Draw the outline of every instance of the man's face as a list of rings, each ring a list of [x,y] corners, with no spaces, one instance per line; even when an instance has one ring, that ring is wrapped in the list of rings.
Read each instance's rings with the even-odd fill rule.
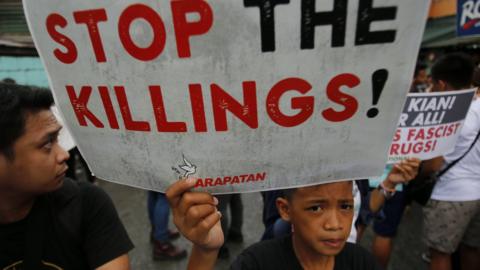
[[[428,81],[428,75],[426,70],[424,69],[422,69],[418,71],[417,75],[414,79],[415,83],[418,84],[426,84]]]
[[[293,225],[294,236],[306,249],[318,254],[330,256],[338,254],[343,247],[349,235],[353,217],[353,207],[352,184],[351,180],[337,183],[325,184],[297,189],[292,195],[290,199],[284,201],[288,204],[287,217]]]
[[[14,160],[9,160],[4,156],[0,154],[0,189],[17,193],[36,195],[52,191],[57,189],[62,185],[64,176],[67,169],[66,161],[69,159],[69,153],[62,149],[57,140],[61,127],[50,110],[43,110],[36,113],[29,113],[26,118],[25,129],[24,134],[13,144]]]

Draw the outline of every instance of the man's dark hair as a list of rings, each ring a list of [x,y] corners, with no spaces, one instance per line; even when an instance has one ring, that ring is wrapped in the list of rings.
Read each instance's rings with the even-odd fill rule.
[[[469,88],[471,85],[473,73],[475,67],[473,61],[469,55],[462,53],[452,53],[442,56],[433,66],[431,72],[433,80],[438,81],[442,80],[447,83],[455,89]]]
[[[25,125],[28,114],[50,109],[54,102],[52,94],[49,90],[30,86],[25,86],[14,84],[0,82],[0,154],[4,155],[10,160],[14,159],[13,145],[18,138],[22,136],[25,131]]]

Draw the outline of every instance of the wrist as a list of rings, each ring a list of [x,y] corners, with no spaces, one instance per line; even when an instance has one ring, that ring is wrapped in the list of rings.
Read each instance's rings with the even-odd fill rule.
[[[379,186],[377,188],[385,198],[387,200],[393,197],[394,196],[396,191],[395,188],[391,189],[386,187],[384,184],[384,182],[381,182]]]
[[[187,270],[210,270],[214,268],[217,258],[219,249],[214,249],[202,247],[194,244],[192,248],[191,254],[189,260]]]
[[[386,178],[381,184],[384,189],[390,192],[394,192],[396,187],[396,183],[393,183],[393,182],[388,179],[390,178]]]
[[[212,248],[199,245],[195,244],[194,244],[192,248],[192,250],[194,250],[198,253],[204,254],[204,255],[208,256],[214,254],[216,255],[218,252],[220,248],[215,248],[217,247]]]

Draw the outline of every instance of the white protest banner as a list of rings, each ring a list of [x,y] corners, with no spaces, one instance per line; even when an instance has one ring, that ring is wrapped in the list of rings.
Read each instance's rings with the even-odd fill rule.
[[[426,19],[429,0],[335,0],[309,1],[227,0],[222,1],[182,0],[101,0],[24,0],[26,15],[36,46],[47,70],[56,101],[79,148],[94,173],[100,178],[129,185],[161,191],[180,177],[198,177],[197,188],[217,192],[238,192],[307,185],[321,182],[377,175],[381,173],[411,79]]]
[[[60,131],[58,138],[59,143],[65,150],[69,151],[75,147],[75,143],[71,134],[65,126],[63,119],[58,111],[58,109],[56,106],[52,106],[51,110],[53,114],[54,114],[58,121],[63,127]]]
[[[404,108],[399,120],[399,124],[390,147],[389,155],[387,163],[395,163],[409,157],[414,157],[425,160],[440,156],[446,153],[454,147],[461,130],[462,126],[476,91],[476,89],[469,89],[467,90],[428,93],[412,93],[408,95]]]

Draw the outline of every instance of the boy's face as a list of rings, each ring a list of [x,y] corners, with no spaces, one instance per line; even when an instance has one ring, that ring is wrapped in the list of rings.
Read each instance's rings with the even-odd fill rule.
[[[311,252],[328,256],[336,255],[341,251],[349,235],[353,217],[353,207],[352,184],[351,180],[337,183],[324,184],[310,187],[298,188],[289,199],[281,198],[277,199],[277,206],[283,219],[291,222],[294,231],[295,241]]]
[[[4,156],[0,154],[0,188],[3,190],[8,190],[19,193],[36,195],[52,191],[58,188],[62,185],[64,176],[67,168],[66,162],[70,155],[58,144],[57,138],[61,127],[50,110],[43,110],[36,113],[31,113],[26,117],[24,134],[16,140],[13,146],[14,154],[13,160],[9,160]]]

